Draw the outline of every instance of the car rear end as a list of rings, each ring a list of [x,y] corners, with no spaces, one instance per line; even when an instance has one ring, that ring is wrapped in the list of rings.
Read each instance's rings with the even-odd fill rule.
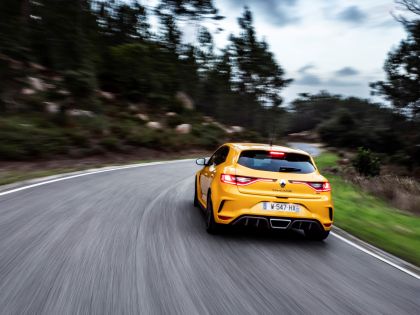
[[[306,153],[302,151],[290,150],[286,148],[268,148],[237,149],[236,158],[233,162],[234,167],[229,169],[224,173],[220,175],[220,184],[218,185],[220,200],[217,210],[216,222],[222,224],[265,226],[274,229],[286,229],[295,228],[307,231],[318,229],[325,232],[330,231],[333,221],[333,206],[331,196],[331,188],[329,183],[318,171],[312,158]]]

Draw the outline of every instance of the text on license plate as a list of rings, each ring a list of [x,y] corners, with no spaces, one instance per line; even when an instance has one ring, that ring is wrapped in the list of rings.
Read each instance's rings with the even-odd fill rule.
[[[300,206],[295,204],[284,203],[264,202],[262,204],[263,210],[276,211],[291,212],[298,213],[300,210]]]

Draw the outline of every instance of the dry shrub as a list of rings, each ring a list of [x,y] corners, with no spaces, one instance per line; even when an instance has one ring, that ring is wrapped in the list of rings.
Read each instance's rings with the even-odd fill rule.
[[[385,175],[383,176],[372,177],[354,176],[348,177],[347,179],[360,186],[361,188],[370,192],[376,196],[383,198],[388,201],[394,206],[402,210],[408,211],[417,215],[420,215],[420,184],[412,178],[408,177],[401,177],[393,175]]]

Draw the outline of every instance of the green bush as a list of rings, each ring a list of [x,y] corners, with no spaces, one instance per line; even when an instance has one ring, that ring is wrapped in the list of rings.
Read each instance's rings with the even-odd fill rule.
[[[25,150],[22,146],[18,144],[6,143],[0,143],[0,160],[23,160],[27,158],[27,156]]]
[[[107,137],[101,140],[100,143],[103,147],[107,149],[107,150],[114,151],[118,150],[120,146],[119,140],[117,138],[110,136],[111,137]]]
[[[89,146],[90,143],[88,134],[82,131],[76,130],[66,131],[65,135],[68,139],[71,144],[77,147],[81,147],[85,148]]]
[[[173,116],[171,116],[167,117],[166,122],[166,123],[170,128],[174,128],[179,125],[184,123],[185,122],[183,118],[181,116],[177,115]]]
[[[168,109],[167,107],[167,109],[172,112],[174,112],[180,114],[181,114],[186,111],[182,102],[181,102],[177,99],[174,98],[169,101]]]
[[[28,124],[4,124],[0,129],[1,146],[0,151],[0,159],[6,159],[25,160],[49,156],[66,153],[69,147],[69,141],[67,136],[63,133],[61,129],[44,129]]]
[[[146,128],[137,128],[136,130],[132,130],[134,131],[128,135],[126,139],[126,143],[130,145],[142,147],[159,148],[162,136],[162,132],[160,131],[153,130]]]
[[[332,118],[319,125],[318,130],[322,140],[330,145],[338,147],[349,147],[356,148],[362,145],[361,141],[362,141],[364,135],[358,126],[356,117],[347,109],[340,109]]]
[[[224,142],[225,134],[223,130],[216,126],[212,125],[202,126],[204,125],[194,125],[192,129],[192,135],[198,139],[196,144],[203,148],[208,149],[213,149],[218,146]]]
[[[72,117],[71,122],[80,130],[82,130],[93,136],[102,136],[109,128],[110,130],[110,125],[109,121],[105,117],[101,115],[96,115],[98,116],[90,117]]]
[[[380,174],[380,159],[369,150],[364,148],[360,147],[357,154],[353,160],[352,163],[354,167],[359,174],[363,176],[376,176]]]
[[[184,135],[180,135],[175,133],[165,132],[161,138],[160,141],[160,145],[162,150],[167,151],[179,151],[191,149],[192,147],[199,146],[199,139],[189,134]]]
[[[113,135],[120,139],[124,139],[133,132],[133,128],[136,126],[131,122],[127,123],[127,121],[120,121],[119,123],[115,123],[110,126],[110,130]]]
[[[102,155],[106,153],[107,151],[105,148],[99,145],[93,145],[88,147],[80,149],[79,149],[81,156],[87,156]]]
[[[91,96],[96,87],[96,80],[92,72],[84,70],[79,70],[75,71],[65,71],[65,83],[67,87],[74,97],[79,98],[87,98]]]
[[[22,100],[25,104],[27,109],[28,109],[31,111],[43,112],[44,110],[44,106],[42,97],[38,94],[34,95],[31,95],[23,97]]]

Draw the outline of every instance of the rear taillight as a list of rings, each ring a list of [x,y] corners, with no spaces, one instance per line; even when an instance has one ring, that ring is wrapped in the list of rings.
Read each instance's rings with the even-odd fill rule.
[[[296,184],[304,184],[309,186],[315,190],[317,192],[327,192],[331,191],[331,186],[329,182],[314,182],[296,181],[290,181],[291,183]]]
[[[232,184],[236,185],[236,176],[232,175],[224,174],[221,175],[221,180],[223,183]]]
[[[273,180],[274,179],[258,178],[248,177],[242,176],[238,176],[226,174],[222,174],[221,177],[221,181],[224,183],[236,185],[240,186],[244,186],[252,184],[256,182],[262,182],[260,181],[268,182],[272,182]]]

